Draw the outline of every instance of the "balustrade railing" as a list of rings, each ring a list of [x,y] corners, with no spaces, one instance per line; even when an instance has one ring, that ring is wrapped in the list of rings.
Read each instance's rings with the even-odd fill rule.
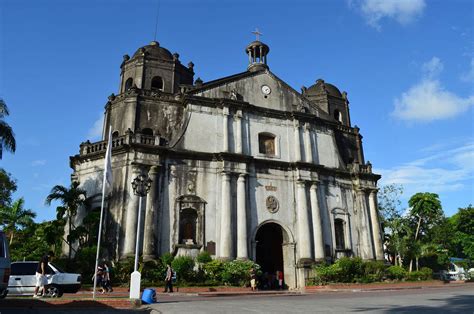
[[[131,133],[118,137],[112,138],[112,148],[116,148],[125,145],[134,144],[151,145],[149,146],[159,145],[160,141],[159,136],[155,136],[142,134],[139,133],[135,134]],[[101,152],[107,149],[108,140],[92,143],[88,140],[80,145],[80,155],[85,155],[97,153]]]

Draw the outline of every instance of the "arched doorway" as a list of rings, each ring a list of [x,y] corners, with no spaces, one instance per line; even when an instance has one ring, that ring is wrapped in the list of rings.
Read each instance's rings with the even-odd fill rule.
[[[275,223],[268,223],[263,225],[259,228],[255,237],[256,247],[256,263],[260,265],[263,273],[267,273],[274,274],[278,271],[283,271],[283,251],[282,247],[283,241],[283,234],[282,227]]]

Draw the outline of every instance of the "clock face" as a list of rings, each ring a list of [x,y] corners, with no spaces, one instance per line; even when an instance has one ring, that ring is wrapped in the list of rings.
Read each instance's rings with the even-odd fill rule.
[[[265,85],[264,84],[261,88],[263,94],[268,95],[271,93],[271,90],[269,86]]]

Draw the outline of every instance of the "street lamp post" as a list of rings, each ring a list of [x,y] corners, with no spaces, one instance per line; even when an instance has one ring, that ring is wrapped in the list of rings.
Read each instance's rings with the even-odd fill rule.
[[[139,240],[140,239],[141,225],[142,199],[149,191],[151,186],[152,180],[149,179],[147,175],[139,174],[132,182],[132,187],[135,195],[139,196],[138,220],[137,221],[136,244],[135,250],[134,271],[131,275],[130,292],[130,299],[140,299],[140,293],[141,275],[138,269]]]

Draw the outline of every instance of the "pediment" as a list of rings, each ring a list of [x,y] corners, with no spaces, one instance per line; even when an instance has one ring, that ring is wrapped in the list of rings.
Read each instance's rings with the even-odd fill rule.
[[[293,111],[310,113],[321,116],[317,109],[310,105],[308,100],[278,77],[268,70],[263,70],[256,72],[245,72],[206,83],[201,87],[191,92],[194,95],[209,98],[229,98],[242,101],[247,102],[255,106],[271,109],[289,112]]]

